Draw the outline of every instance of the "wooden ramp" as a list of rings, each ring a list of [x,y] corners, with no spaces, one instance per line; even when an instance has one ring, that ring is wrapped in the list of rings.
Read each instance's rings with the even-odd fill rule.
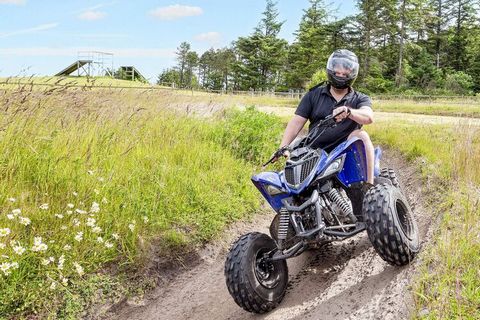
[[[121,70],[124,72],[126,80],[135,80],[146,81],[145,77],[133,66],[120,66]]]
[[[67,76],[74,72],[78,70],[87,64],[94,62],[91,60],[77,60],[77,61],[73,63],[69,66],[58,73],[54,75],[56,76]]]

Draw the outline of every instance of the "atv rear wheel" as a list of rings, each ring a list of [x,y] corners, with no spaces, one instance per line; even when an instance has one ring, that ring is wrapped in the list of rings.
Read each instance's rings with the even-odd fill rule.
[[[418,252],[420,247],[419,243],[418,228],[406,199],[399,188],[384,183],[377,185],[369,190],[366,194],[364,199],[363,208],[364,217],[367,227],[367,231],[370,241],[377,252],[384,260],[393,265],[401,266],[410,263]]]
[[[380,172],[379,177],[382,177],[387,179],[390,180],[393,186],[401,189],[401,186],[394,170],[390,168],[382,168]]]
[[[285,294],[288,280],[288,268],[285,260],[269,262],[265,261],[264,254],[276,249],[276,245],[272,238],[264,234],[260,233],[254,232],[242,236],[234,243],[227,257],[224,271],[229,292],[237,304],[247,311],[257,313],[264,313],[272,310],[281,302]]]

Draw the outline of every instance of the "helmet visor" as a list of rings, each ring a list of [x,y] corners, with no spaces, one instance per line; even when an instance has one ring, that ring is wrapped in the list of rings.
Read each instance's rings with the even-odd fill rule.
[[[327,65],[327,69],[335,75],[339,77],[344,77],[349,79],[356,78],[358,74],[359,66],[358,62],[352,60],[347,57],[331,56],[328,60]]]

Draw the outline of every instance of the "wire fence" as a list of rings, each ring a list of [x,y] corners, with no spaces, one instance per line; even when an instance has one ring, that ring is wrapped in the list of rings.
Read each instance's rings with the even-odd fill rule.
[[[250,90],[246,91],[236,90],[214,90],[195,88],[180,88],[170,84],[164,83],[157,85],[126,86],[97,84],[93,81],[82,84],[77,83],[75,80],[63,83],[59,80],[54,83],[42,83],[30,81],[17,81],[8,80],[4,81],[0,81],[0,85],[21,86],[30,87],[50,87],[90,89],[114,89],[150,90],[173,91],[193,93],[200,93],[220,95],[232,95],[258,97],[269,97],[299,100],[309,91],[295,90],[290,90],[287,92],[280,92],[265,90]],[[458,95],[454,96],[428,95],[402,95],[398,94],[392,95],[387,94],[383,95],[371,95],[372,100],[380,101],[399,100],[433,103],[446,103],[463,104],[480,103],[480,95]]]

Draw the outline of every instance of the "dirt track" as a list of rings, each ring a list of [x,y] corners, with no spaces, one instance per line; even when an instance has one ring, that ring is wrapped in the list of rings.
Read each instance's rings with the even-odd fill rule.
[[[394,119],[400,119],[403,121],[418,123],[431,124],[441,124],[445,125],[452,124],[456,125],[461,124],[464,126],[472,125],[475,126],[480,126],[480,119],[478,118],[459,117],[449,116],[442,116],[406,113],[402,113],[384,112],[375,111],[375,121],[386,121]],[[266,106],[257,108],[260,110],[267,113],[272,113],[282,117],[292,117],[295,111],[295,108],[281,107],[269,107]]]
[[[272,215],[266,208],[267,214],[256,216],[252,222],[235,224],[226,233],[224,238],[210,245],[199,253],[201,261],[198,265],[182,273],[173,279],[165,279],[161,285],[141,301],[124,303],[108,318],[125,319],[277,319],[404,319],[408,317],[412,303],[412,297],[408,286],[415,264],[401,268],[391,266],[386,263],[376,254],[365,232],[346,241],[330,244],[315,251],[309,251],[299,257],[288,260],[289,274],[289,287],[285,298],[279,307],[266,315],[254,315],[246,312],[235,304],[227,290],[223,273],[224,262],[228,246],[241,234],[252,231],[267,232]],[[382,165],[394,168],[397,172],[412,205],[419,225],[422,243],[428,238],[427,229],[431,224],[431,213],[421,201],[426,191],[411,166],[386,151]]]

